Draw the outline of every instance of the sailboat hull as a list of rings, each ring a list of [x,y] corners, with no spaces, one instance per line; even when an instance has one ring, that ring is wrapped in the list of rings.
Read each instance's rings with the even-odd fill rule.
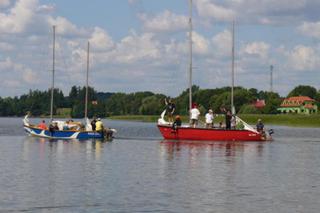
[[[180,127],[176,128],[178,129],[174,129],[169,125],[157,125],[164,139],[175,140],[188,140],[211,141],[265,141],[267,137],[263,137],[260,133],[253,132],[248,130],[236,130],[214,129],[200,128]]]
[[[24,125],[24,128],[26,132],[30,135],[40,137],[58,139],[83,139],[98,138],[102,139],[103,137],[103,135],[97,132],[91,131],[75,131],[67,130],[63,131],[59,130],[57,131],[53,131],[45,130],[30,126],[26,125]]]

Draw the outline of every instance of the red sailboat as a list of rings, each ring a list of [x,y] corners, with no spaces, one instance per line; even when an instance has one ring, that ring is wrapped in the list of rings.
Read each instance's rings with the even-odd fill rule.
[[[236,129],[214,128],[205,128],[200,127],[194,128],[187,125],[183,125],[178,127],[174,127],[171,123],[165,121],[164,118],[165,111],[161,114],[161,118],[158,121],[158,127],[164,139],[173,140],[187,140],[210,141],[261,141],[272,140],[270,132],[265,133],[259,132],[246,123],[238,117],[236,115],[236,120],[237,126],[242,126],[242,129]]]
[[[166,111],[164,111],[158,121],[158,127],[164,139],[175,140],[182,140],[215,141],[262,141],[271,140],[272,130],[268,132],[259,132],[238,117],[234,115],[235,113],[233,98],[234,76],[234,24],[233,22],[232,35],[232,76],[231,99],[231,104],[232,114],[235,116],[236,126],[241,126],[241,128],[228,129],[222,128],[200,128],[202,127],[195,128],[188,125],[180,126],[177,127],[172,125],[172,123],[165,121],[164,116]],[[190,27],[189,36],[189,49],[190,53],[189,58],[190,62],[189,67],[189,109],[193,108],[192,107],[192,0],[190,0],[190,5],[189,29]]]

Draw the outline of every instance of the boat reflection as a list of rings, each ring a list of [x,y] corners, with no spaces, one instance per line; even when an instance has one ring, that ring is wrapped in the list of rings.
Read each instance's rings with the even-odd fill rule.
[[[176,156],[180,156],[183,153],[188,152],[189,156],[192,157],[199,156],[204,154],[210,157],[223,156],[230,157],[241,156],[245,154],[247,155],[251,155],[253,154],[258,156],[262,156],[264,151],[264,144],[267,142],[248,142],[226,141],[179,141],[162,140],[160,143],[160,149],[162,153],[167,155],[168,159],[172,159]]]
[[[38,153],[40,157],[42,156],[44,157],[46,152],[54,155],[58,158],[63,156],[68,153],[77,152],[84,152],[85,150],[87,160],[94,158],[96,160],[100,159],[104,146],[111,143],[110,141],[101,139],[76,140],[78,139],[71,140],[53,139],[37,137],[26,137],[24,140],[24,153],[28,153],[29,147],[33,146],[34,148],[35,144],[38,148]]]

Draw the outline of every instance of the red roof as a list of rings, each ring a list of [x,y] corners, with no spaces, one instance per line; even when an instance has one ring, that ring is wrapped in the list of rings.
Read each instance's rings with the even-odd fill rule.
[[[283,107],[290,107],[301,106],[304,102],[308,101],[306,102],[313,102],[316,100],[309,98],[311,97],[303,96],[294,96],[296,97],[292,97],[285,99],[284,100],[280,106]]]
[[[265,100],[260,100],[258,99],[254,104],[253,102],[254,107],[258,108],[262,108],[265,107],[266,103],[265,105]]]

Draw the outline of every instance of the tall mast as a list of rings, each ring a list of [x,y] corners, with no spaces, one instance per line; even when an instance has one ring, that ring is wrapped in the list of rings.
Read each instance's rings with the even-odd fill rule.
[[[270,68],[270,92],[273,92],[273,65],[271,65]]]
[[[232,114],[235,114],[234,103],[234,74],[235,62],[234,64],[235,56],[235,43],[234,45],[235,41],[234,30],[235,26],[235,22],[233,19],[232,26],[232,68],[231,73],[232,77],[231,96],[231,110]]]
[[[53,26],[53,49],[52,47],[53,52],[53,56],[52,73],[52,82],[51,93],[51,97],[50,114],[50,118],[52,122],[53,118],[53,101],[54,87],[54,83],[55,67],[55,30],[56,26]]]
[[[193,28],[192,23],[192,0],[190,0],[189,3],[189,110],[191,110],[192,106],[192,32]]]
[[[90,44],[88,40],[87,49],[87,65],[86,80],[86,88],[85,103],[85,118],[89,117],[87,116],[88,106],[88,81],[89,65],[89,52]]]

